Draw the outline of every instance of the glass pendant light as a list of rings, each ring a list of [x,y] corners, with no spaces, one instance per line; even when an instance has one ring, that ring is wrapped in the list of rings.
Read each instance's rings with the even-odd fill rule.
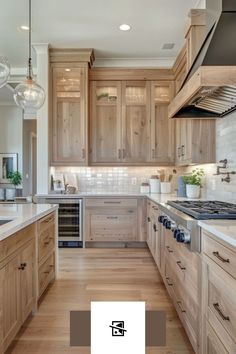
[[[10,65],[6,57],[2,56],[0,56],[0,88],[4,86],[7,82],[10,75]]]
[[[15,89],[14,98],[16,104],[26,111],[29,110],[37,110],[41,108],[44,103],[45,99],[45,93],[44,89],[33,80],[32,62],[31,53],[31,0],[29,0],[29,49],[28,68],[26,80],[22,83],[18,84]]]

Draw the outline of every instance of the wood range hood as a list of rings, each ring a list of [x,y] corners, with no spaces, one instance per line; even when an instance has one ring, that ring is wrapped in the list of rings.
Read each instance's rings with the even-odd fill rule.
[[[210,30],[185,80],[181,89],[170,104],[168,108],[168,112],[169,118],[187,118],[191,119],[195,118],[199,119],[204,118],[218,118],[223,117],[236,110],[236,16],[236,0],[222,0],[222,11],[218,20],[214,24]]]

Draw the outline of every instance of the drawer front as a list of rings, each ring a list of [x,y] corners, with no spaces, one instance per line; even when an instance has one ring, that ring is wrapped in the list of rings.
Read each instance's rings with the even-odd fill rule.
[[[236,253],[235,253],[228,249],[224,246],[213,239],[213,238],[208,236],[209,234],[205,232],[204,231],[202,236],[203,248],[203,252],[215,262],[232,276],[236,279]]]
[[[52,213],[44,217],[37,222],[38,233],[40,234],[42,232],[46,229],[50,227],[55,224],[55,213]]]
[[[52,280],[54,279],[55,275],[55,261],[54,254],[52,254],[41,266],[39,269],[39,276],[38,280],[39,284],[38,283],[39,294],[39,298]]]
[[[54,249],[55,243],[55,225],[50,223],[48,227],[42,232],[39,234],[38,243],[38,262],[39,262],[49,253]]]
[[[207,289],[208,289],[207,294],[208,294],[207,303],[209,320],[210,322],[210,313],[214,314],[214,317],[218,320],[228,333],[236,343],[236,284],[235,280],[222,270],[218,274],[211,266],[207,266],[208,272],[207,282],[208,280]]]
[[[188,335],[190,341],[196,353],[198,352],[199,344],[199,308],[197,303],[193,302],[190,298],[186,300],[186,296],[181,284],[176,278],[175,273],[170,263],[167,262],[165,265],[165,283],[168,291],[174,303],[176,309],[186,331]]]
[[[27,242],[35,237],[35,224],[32,224],[17,232],[16,233],[0,242],[0,262],[13,253],[23,245]]]
[[[126,214],[122,215],[91,215],[91,235],[90,240],[93,241],[135,241],[137,234],[137,218],[135,212],[131,212],[127,216]]]
[[[118,208],[120,207],[137,208],[137,199],[133,198],[128,198],[124,199],[118,198],[92,198],[90,199],[90,198],[85,201],[86,207],[109,207],[113,208],[117,207]]]
[[[214,331],[209,323],[207,321],[206,326],[206,332],[202,334],[205,336],[204,345],[204,354],[230,354],[226,349]]]

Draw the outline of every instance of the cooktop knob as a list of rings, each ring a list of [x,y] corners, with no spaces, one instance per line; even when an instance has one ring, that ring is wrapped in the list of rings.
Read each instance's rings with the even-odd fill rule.
[[[159,223],[163,223],[163,221],[165,217],[162,215],[158,217],[158,219]]]
[[[173,229],[173,235],[175,239],[180,231],[178,228],[174,228],[176,229]]]
[[[171,228],[171,221],[169,220],[168,219],[165,223],[165,228],[170,230]]]
[[[190,243],[190,234],[183,232],[185,231],[180,230],[179,231],[176,236],[176,241],[182,243]]]
[[[169,221],[167,217],[164,217],[163,222],[162,222],[164,227],[166,227],[168,221]]]

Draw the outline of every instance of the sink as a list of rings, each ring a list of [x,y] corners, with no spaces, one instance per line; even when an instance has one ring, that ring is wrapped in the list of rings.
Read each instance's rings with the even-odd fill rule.
[[[0,218],[0,226],[12,221],[13,220],[8,219],[10,220],[6,219],[2,219],[2,221]]]

